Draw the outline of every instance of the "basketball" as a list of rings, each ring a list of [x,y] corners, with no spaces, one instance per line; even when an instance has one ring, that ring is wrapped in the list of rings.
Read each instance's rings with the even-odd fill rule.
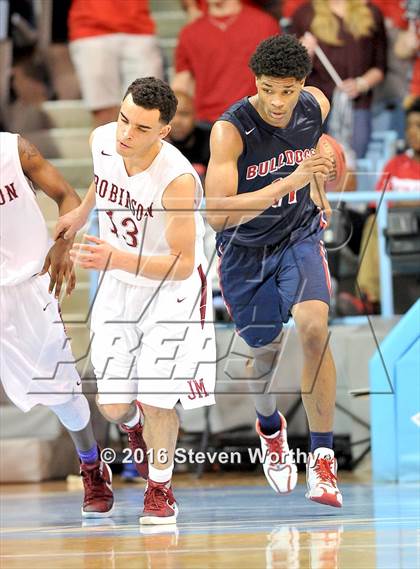
[[[334,164],[334,169],[331,173],[326,183],[326,187],[325,188],[327,192],[334,191],[340,191],[343,189],[343,185],[345,181],[347,171],[345,154],[343,148],[336,139],[327,134],[323,134],[320,138],[319,145],[319,149],[321,154],[331,159]]]

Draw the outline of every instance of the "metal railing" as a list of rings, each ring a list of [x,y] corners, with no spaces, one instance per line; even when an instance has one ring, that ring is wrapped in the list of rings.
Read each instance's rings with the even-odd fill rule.
[[[394,307],[393,288],[391,260],[386,249],[386,241],[385,230],[387,226],[388,202],[403,202],[420,200],[420,192],[399,192],[357,191],[355,192],[341,192],[343,193],[330,192],[327,194],[329,202],[338,205],[343,202],[350,203],[364,203],[373,202],[380,203],[380,207],[377,208],[376,219],[378,234],[380,288],[381,304],[381,316],[388,318],[394,316]]]

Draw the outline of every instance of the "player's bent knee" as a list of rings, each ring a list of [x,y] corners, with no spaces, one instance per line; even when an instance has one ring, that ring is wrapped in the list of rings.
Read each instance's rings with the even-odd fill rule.
[[[116,404],[103,404],[97,403],[99,409],[102,415],[110,422],[119,423],[123,422],[129,418],[128,416],[131,408],[131,404],[124,403]]]
[[[317,355],[322,353],[325,351],[328,340],[328,330],[326,325],[313,322],[308,324],[301,329],[301,339],[304,352],[309,355]]]

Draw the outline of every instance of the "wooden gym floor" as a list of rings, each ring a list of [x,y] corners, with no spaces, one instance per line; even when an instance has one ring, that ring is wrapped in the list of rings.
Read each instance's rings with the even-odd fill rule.
[[[420,567],[419,551],[417,547],[420,485],[374,484],[343,475],[341,485],[345,507],[338,509],[313,504],[305,499],[303,478],[292,494],[280,497],[269,488],[262,475],[221,473],[205,475],[200,481],[189,475],[176,475],[175,480],[175,494],[180,507],[177,527],[139,528],[138,515],[142,504],[143,485],[115,482],[116,508],[112,518],[100,520],[82,520],[80,514],[81,491],[78,482],[73,486],[60,482],[19,485],[5,485],[1,486],[1,554],[0,565],[2,569],[60,569],[64,568],[103,569],[176,569],[181,568],[248,569],[403,569]]]

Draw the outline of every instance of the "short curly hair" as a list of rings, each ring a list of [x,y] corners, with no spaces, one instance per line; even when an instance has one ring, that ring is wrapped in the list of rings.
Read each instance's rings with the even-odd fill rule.
[[[312,66],[310,57],[307,50],[298,40],[294,35],[285,34],[272,36],[263,41],[258,45],[249,62],[249,66],[253,73],[258,77],[262,75],[281,78],[292,77],[298,80],[302,80],[311,72]]]
[[[124,96],[123,100],[131,93],[133,101],[136,105],[140,106],[146,109],[158,109],[160,112],[160,120],[167,125],[172,119],[176,112],[178,101],[172,89],[166,82],[154,77],[143,77],[133,81],[128,88]]]

